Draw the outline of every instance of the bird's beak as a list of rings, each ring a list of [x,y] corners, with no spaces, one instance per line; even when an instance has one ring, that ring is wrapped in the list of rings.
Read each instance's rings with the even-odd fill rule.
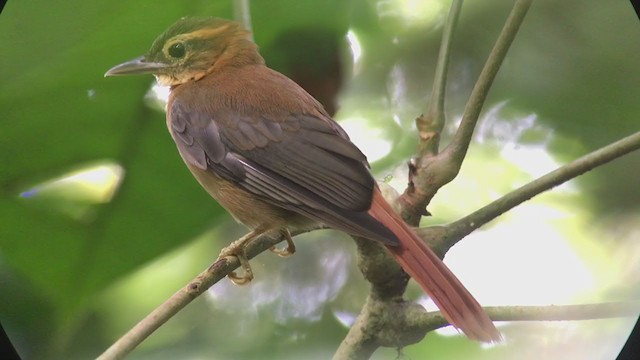
[[[162,63],[158,63],[150,62],[146,61],[144,56],[142,56],[115,66],[110,69],[105,73],[104,77],[111,76],[127,75],[138,74],[152,74],[157,73],[169,67],[169,65]]]

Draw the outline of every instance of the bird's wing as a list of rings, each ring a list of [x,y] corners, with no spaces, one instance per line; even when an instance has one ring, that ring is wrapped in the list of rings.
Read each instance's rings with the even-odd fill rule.
[[[186,161],[203,170],[211,171],[271,204],[288,209],[345,231],[391,244],[395,243],[395,236],[390,236],[385,228],[367,214],[372,198],[375,182],[366,166],[366,158],[355,145],[351,143],[342,129],[332,121],[305,114],[294,114],[276,119],[270,119],[263,116],[249,116],[230,111],[220,110],[213,114],[189,110],[176,99],[170,109],[171,131],[181,154]]]

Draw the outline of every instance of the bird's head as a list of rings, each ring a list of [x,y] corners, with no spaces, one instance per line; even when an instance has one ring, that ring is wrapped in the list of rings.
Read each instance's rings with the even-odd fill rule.
[[[226,65],[236,66],[264,62],[251,38],[249,33],[238,23],[223,19],[208,17],[187,17],[179,20],[158,37],[153,43],[150,49],[145,55],[118,65],[108,70],[105,76],[129,75],[134,74],[154,74],[161,85],[174,86],[192,81],[196,81]]]

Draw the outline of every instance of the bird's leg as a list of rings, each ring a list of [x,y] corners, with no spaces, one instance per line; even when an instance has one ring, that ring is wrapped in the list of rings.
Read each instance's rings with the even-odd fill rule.
[[[283,228],[280,232],[282,236],[287,243],[287,247],[283,249],[277,248],[276,246],[272,246],[269,250],[277,255],[282,257],[286,257],[290,256],[294,254],[296,250],[296,248],[291,236],[290,232],[287,228]]]
[[[218,258],[219,259],[228,256],[233,256],[237,258],[240,263],[240,266],[243,270],[244,274],[238,276],[235,271],[231,272],[226,276],[236,285],[243,285],[249,283],[253,278],[253,273],[245,252],[245,246],[251,241],[266,232],[262,229],[255,229],[232,243],[228,246],[222,249]]]

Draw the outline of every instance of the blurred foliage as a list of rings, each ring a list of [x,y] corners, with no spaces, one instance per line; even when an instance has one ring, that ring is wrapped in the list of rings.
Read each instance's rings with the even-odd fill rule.
[[[241,233],[241,227],[221,227],[224,212],[204,193],[185,168],[164,126],[164,114],[148,107],[143,99],[152,82],[151,77],[104,79],[103,74],[111,66],[145,53],[155,36],[182,15],[209,15],[232,18],[232,1],[145,1],[127,2],[70,0],[63,2],[9,2],[0,17],[1,73],[0,184],[0,320],[25,358],[91,358],[214,259],[218,249]],[[539,175],[538,158],[508,158],[504,150],[541,146],[539,150],[560,164],[639,129],[640,104],[635,91],[640,81],[640,28],[630,3],[614,2],[606,5],[594,1],[536,1],[493,87],[467,166],[448,192],[444,189],[433,205],[434,221],[448,221]],[[354,140],[375,160],[373,167],[380,176],[393,171],[401,188],[404,163],[414,151],[413,119],[423,111],[429,94],[442,24],[448,10],[447,1],[371,0],[296,1],[274,0],[250,3],[256,41],[269,65],[293,77],[344,121]],[[368,290],[349,258],[332,263],[354,247],[341,236],[330,233],[307,236],[294,259],[285,261],[264,255],[256,263],[258,278],[249,290],[230,290],[228,284],[218,285],[207,301],[196,301],[146,342],[133,358],[328,358],[346,332],[343,322],[356,313]],[[580,218],[565,230],[575,241],[591,230],[613,246],[639,237],[633,230],[639,203],[640,156],[634,153],[575,182],[578,189],[569,196],[552,198],[558,205],[570,199]],[[509,9],[510,2],[495,0],[465,4],[455,39],[447,101],[448,119],[447,139]],[[46,193],[38,185],[98,164],[121,168],[123,177],[109,200],[86,199],[76,187]],[[479,354],[480,345],[431,333],[424,344],[406,349],[411,358],[495,357],[506,351],[503,347]],[[346,35],[357,40],[362,55],[354,61]],[[323,300],[304,311],[295,306],[308,302],[304,296]],[[377,358],[395,357],[394,350],[381,350]],[[235,299],[250,311],[230,310]],[[598,270],[610,258],[600,257]]]

